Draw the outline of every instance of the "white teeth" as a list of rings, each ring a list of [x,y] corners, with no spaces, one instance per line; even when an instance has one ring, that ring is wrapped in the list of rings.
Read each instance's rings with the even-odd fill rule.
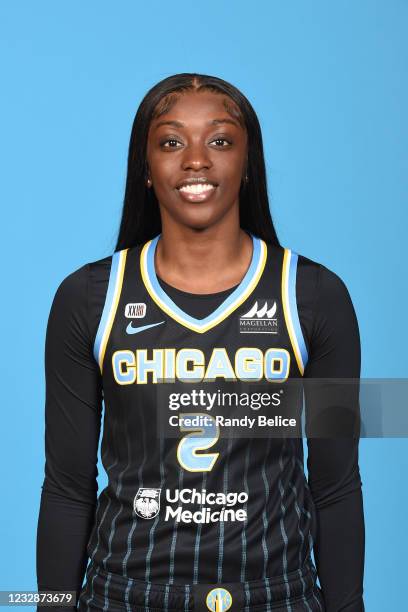
[[[180,191],[184,191],[189,193],[198,194],[214,189],[214,185],[208,184],[195,184],[191,185],[186,185],[180,188]]]

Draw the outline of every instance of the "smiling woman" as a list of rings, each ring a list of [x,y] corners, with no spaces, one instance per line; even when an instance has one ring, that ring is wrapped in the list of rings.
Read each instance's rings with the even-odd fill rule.
[[[261,131],[255,111],[245,96],[231,84],[214,76],[185,73],[166,78],[147,92],[135,116],[130,141],[124,207],[114,254],[86,264],[62,280],[54,298],[46,332],[46,461],[37,536],[38,590],[74,590],[78,596],[78,610],[201,611],[241,610],[307,612],[363,612],[364,521],[358,457],[359,405],[358,384],[332,399],[337,409],[351,416],[348,432],[326,439],[307,436],[309,479],[305,479],[302,437],[283,426],[289,414],[301,415],[303,398],[296,380],[307,378],[360,378],[360,339],[353,303],[342,280],[326,267],[280,244],[270,215]],[[254,403],[274,392],[274,402],[266,406],[268,428],[262,422],[255,433],[253,423],[242,435],[233,435],[234,419],[224,419],[225,397],[241,412],[244,425]],[[331,406],[327,385],[304,387],[306,433],[317,411]],[[97,495],[97,453],[103,414],[102,462],[108,477],[108,486]],[[190,398],[190,402],[179,401],[177,434],[166,435],[172,418],[172,397]],[[206,502],[234,497],[233,509],[204,507]],[[210,425],[201,425],[208,399],[212,397]],[[242,380],[248,397],[247,405],[239,401]]]
[[[181,215],[191,219],[191,223],[196,227],[202,223],[215,222],[231,209],[237,211],[240,185],[246,178],[247,136],[244,123],[232,117],[240,115],[237,108],[231,117],[231,103],[225,103],[225,99],[219,94],[204,90],[199,93],[194,91],[185,93],[178,99],[173,99],[173,105],[167,108],[167,120],[153,119],[149,131],[147,151],[147,161],[150,169],[148,181],[149,185],[155,184],[155,193],[163,208],[164,215]],[[170,199],[171,195],[179,195],[181,199],[188,203],[192,202],[209,203],[207,207],[180,207],[180,200]],[[180,120],[185,117],[191,117],[186,123]]]

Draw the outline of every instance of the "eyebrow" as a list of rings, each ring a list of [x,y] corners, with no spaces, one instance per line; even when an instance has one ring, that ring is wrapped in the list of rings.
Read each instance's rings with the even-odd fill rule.
[[[238,123],[232,119],[226,118],[217,118],[208,122],[208,125],[217,125],[225,123],[227,123],[237,126],[235,127],[239,127]],[[163,125],[170,125],[174,127],[180,128],[185,127],[185,124],[179,121],[175,120],[169,120],[165,121],[161,121],[154,126],[157,128]]]

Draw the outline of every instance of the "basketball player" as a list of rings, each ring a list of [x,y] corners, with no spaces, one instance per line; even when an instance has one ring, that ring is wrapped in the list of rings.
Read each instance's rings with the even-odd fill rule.
[[[78,596],[78,611],[214,611],[363,612],[364,522],[358,457],[359,407],[357,386],[336,399],[336,423],[343,420],[341,437],[308,436],[308,481],[304,474],[303,443],[299,428],[302,405],[301,380],[360,377],[360,341],[356,316],[347,288],[335,272],[279,244],[269,211],[261,131],[252,105],[235,87],[216,77],[181,73],[163,80],[148,92],[136,114],[130,142],[125,202],[115,253],[78,269],[63,280],[55,295],[48,324],[46,346],[46,461],[37,536],[37,574],[39,590],[74,590]],[[305,408],[309,427],[318,408],[325,414],[320,388],[305,385]],[[103,433],[101,453],[109,484],[97,497],[97,451],[101,429]]]

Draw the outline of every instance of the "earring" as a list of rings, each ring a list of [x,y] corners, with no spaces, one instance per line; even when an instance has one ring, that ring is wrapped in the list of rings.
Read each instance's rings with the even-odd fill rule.
[[[150,188],[152,184],[152,182],[150,178],[148,178],[147,181],[147,186]]]
[[[245,178],[245,183],[248,183],[249,181],[248,175],[246,173]]]

